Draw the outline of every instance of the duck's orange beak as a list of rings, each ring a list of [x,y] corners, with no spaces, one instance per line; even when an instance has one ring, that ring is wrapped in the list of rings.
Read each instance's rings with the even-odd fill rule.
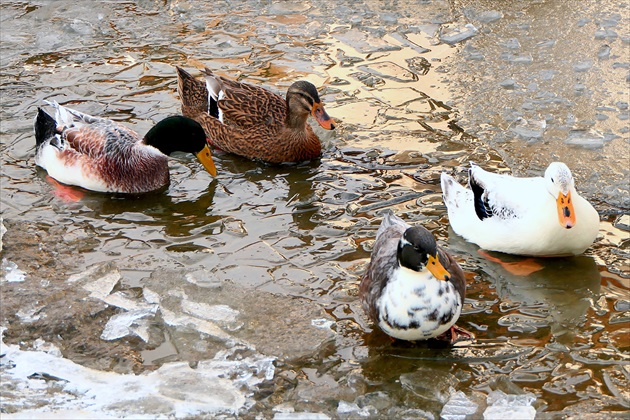
[[[557,201],[557,208],[558,212],[559,222],[564,228],[569,229],[575,226],[576,222],[576,218],[574,208],[571,199],[571,193],[569,192],[565,195],[560,192]]]
[[[214,163],[212,157],[210,149],[207,144],[200,152],[196,153],[196,156],[200,162],[209,173],[214,177],[218,174]]]
[[[433,275],[436,279],[441,280],[449,280],[450,276],[449,272],[446,270],[440,262],[437,256],[428,256],[427,268]]]
[[[335,128],[334,120],[327,114],[322,104],[320,103],[315,103],[312,108],[311,115],[316,119],[320,126],[327,130],[331,130]]]

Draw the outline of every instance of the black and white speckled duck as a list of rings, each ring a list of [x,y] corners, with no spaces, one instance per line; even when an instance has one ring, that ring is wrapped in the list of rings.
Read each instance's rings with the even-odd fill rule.
[[[159,189],[169,184],[169,173],[167,156],[176,151],[194,153],[210,174],[216,177],[216,169],[212,159],[203,128],[193,120],[182,116],[168,117],[158,123],[142,138],[132,130],[108,119],[88,115],[72,109],[64,107],[55,102],[45,101],[56,110],[55,119],[39,107],[35,123],[36,150],[35,161],[37,165],[45,169],[51,177],[64,184],[79,186],[92,191],[127,193],[143,193]]]
[[[378,232],[367,271],[360,284],[360,294],[364,309],[370,318],[387,334],[396,339],[413,341],[433,338],[448,339],[455,343],[459,335],[471,337],[471,333],[455,326],[461,313],[466,287],[464,273],[455,260],[444,250],[438,246],[432,234],[421,226],[411,226],[390,212],[385,215]]]

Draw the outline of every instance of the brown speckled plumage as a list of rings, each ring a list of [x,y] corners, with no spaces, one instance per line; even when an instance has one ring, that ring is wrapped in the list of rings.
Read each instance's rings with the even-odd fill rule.
[[[270,163],[297,162],[315,159],[321,155],[321,142],[307,122],[308,113],[319,113],[318,122],[325,128],[332,129],[335,125],[325,112],[314,86],[307,82],[297,82],[290,87],[287,96],[287,100],[261,87],[238,82],[214,75],[210,70],[205,69],[204,75],[217,90],[216,100],[212,99],[204,81],[196,79],[181,68],[177,68],[178,74],[178,88],[182,106],[182,114],[195,120],[204,127],[210,143],[216,148],[251,159],[259,159]],[[223,122],[218,118],[221,113]]]

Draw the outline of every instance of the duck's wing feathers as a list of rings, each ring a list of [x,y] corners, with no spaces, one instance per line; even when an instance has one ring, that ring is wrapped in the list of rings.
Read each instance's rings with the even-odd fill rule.
[[[450,276],[450,281],[455,287],[455,288],[461,297],[462,304],[464,302],[465,296],[466,286],[465,275],[463,271],[459,265],[453,257],[445,250],[441,247],[438,246],[438,258],[443,267],[449,272]]]
[[[365,311],[373,321],[378,322],[376,303],[389,278],[393,276],[393,271],[398,267],[397,256],[397,248],[401,237],[409,225],[392,213],[387,211],[384,216],[383,220],[377,232],[376,239],[372,250],[370,263],[361,281],[360,288],[360,293]]]
[[[530,194],[535,184],[539,183],[542,178],[519,178],[507,175],[490,173],[485,171],[475,164],[471,163],[471,167],[469,171],[469,185],[474,196],[473,201],[476,214],[479,219],[496,218],[503,220],[511,219],[519,216],[528,205],[528,201],[533,198]]]
[[[203,72],[207,80],[206,85],[211,93],[211,101],[216,100],[220,119],[226,124],[245,130],[249,130],[257,128],[263,128],[262,132],[267,132],[267,136],[275,136],[278,128],[283,126],[286,119],[287,109],[286,101],[280,96],[261,87],[237,82],[222,77],[216,76],[207,69]]]

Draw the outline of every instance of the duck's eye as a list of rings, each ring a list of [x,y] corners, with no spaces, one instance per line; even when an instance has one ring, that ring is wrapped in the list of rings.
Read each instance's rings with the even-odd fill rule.
[[[553,183],[555,182],[553,176],[551,179],[552,184]]]

